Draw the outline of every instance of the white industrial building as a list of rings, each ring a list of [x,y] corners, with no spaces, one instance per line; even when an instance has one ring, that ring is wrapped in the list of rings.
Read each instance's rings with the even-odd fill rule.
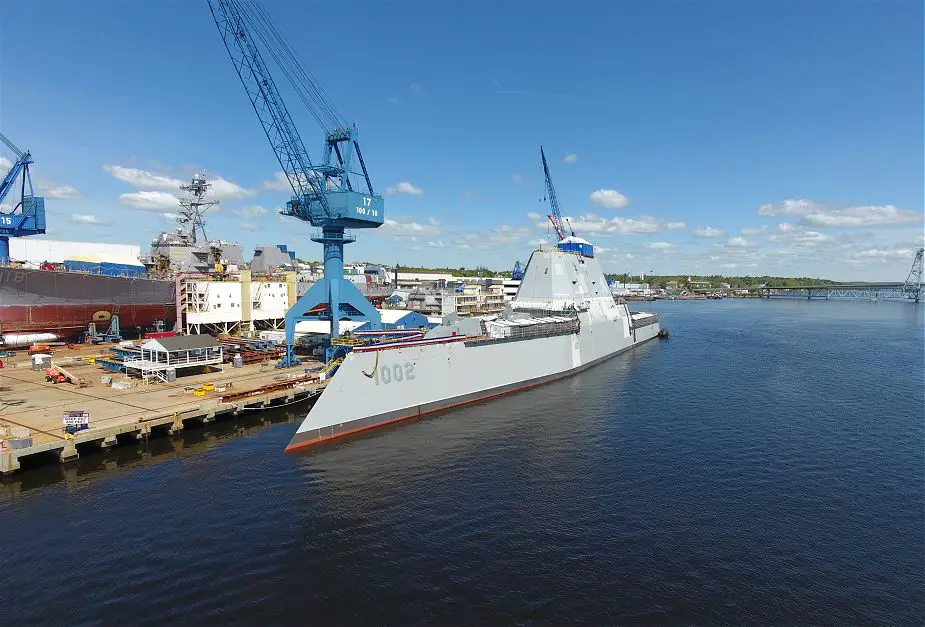
[[[649,296],[653,293],[649,283],[630,283],[616,282],[611,285],[611,290],[614,296]]]
[[[36,268],[45,263],[62,264],[66,261],[85,261],[99,263],[110,263],[145,268],[139,260],[140,246],[134,245],[65,241],[26,237],[10,238],[9,245],[11,259]]]
[[[182,281],[179,288],[182,310],[186,332],[191,334],[208,333],[239,333],[246,336],[262,329],[280,329],[284,327],[285,314],[296,301],[295,273],[287,273],[287,281],[251,280],[250,271],[242,271],[237,280],[216,281],[201,279],[187,279]]]

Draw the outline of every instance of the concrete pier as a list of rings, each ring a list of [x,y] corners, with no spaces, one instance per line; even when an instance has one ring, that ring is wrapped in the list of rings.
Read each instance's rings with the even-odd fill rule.
[[[90,446],[108,448],[116,445],[120,438],[132,440],[148,437],[155,430],[178,435],[189,421],[206,423],[247,410],[289,403],[319,395],[325,385],[307,377],[302,369],[279,370],[258,364],[235,368],[226,364],[221,372],[179,377],[173,382],[147,385],[133,378],[134,386],[128,389],[115,389],[101,383],[101,376],[111,375],[114,381],[125,380],[125,375],[114,375],[87,363],[74,360],[80,354],[62,351],[52,357],[74,374],[90,382],[90,386],[81,388],[74,384],[46,382],[42,372],[31,369],[29,356],[24,351],[11,358],[4,358],[4,368],[0,370],[0,426],[27,428],[32,439],[31,446],[23,448],[0,447],[0,473],[11,473],[20,469],[22,459],[39,454],[55,454],[62,463],[78,459],[80,449]],[[62,414],[70,409],[89,412],[90,427],[71,435],[64,431]]]

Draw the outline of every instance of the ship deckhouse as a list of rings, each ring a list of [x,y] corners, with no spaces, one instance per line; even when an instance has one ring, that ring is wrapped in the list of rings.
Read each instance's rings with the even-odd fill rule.
[[[594,258],[593,245],[585,239],[573,235],[569,235],[558,242],[557,247],[562,251],[577,253],[585,257]]]

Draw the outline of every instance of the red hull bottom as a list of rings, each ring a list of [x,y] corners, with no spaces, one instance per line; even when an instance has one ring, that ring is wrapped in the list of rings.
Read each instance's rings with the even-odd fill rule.
[[[105,331],[113,314],[118,314],[120,329],[153,327],[156,320],[163,320],[168,329],[175,323],[176,313],[173,305],[141,304],[127,304],[115,306],[110,304],[91,303],[87,304],[39,305],[24,305],[0,306],[0,333],[41,332],[52,332],[64,337],[78,334],[88,327],[89,322],[95,322]]]

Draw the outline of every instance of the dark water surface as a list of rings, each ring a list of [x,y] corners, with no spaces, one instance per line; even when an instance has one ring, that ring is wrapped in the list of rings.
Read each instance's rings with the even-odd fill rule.
[[[921,624],[925,615],[925,544],[923,393],[923,311],[908,303],[724,302],[640,303],[638,308],[659,311],[672,339],[648,344],[565,381],[336,443],[294,458],[281,452],[297,426],[281,412],[206,432],[85,457],[76,468],[43,468],[0,485],[0,617],[9,625],[109,625],[568,624]]]

